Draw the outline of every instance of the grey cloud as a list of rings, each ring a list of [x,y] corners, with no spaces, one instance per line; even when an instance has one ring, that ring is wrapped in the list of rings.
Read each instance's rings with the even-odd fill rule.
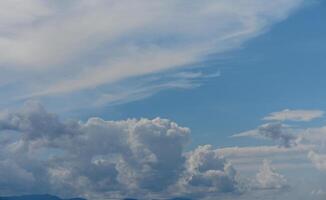
[[[268,123],[263,125],[262,125],[255,129],[237,134],[232,136],[233,137],[256,137],[261,138],[270,139],[277,142],[280,146],[287,147],[289,147],[297,144],[297,140],[298,138],[299,137],[292,133],[295,130],[290,127],[280,123]]]
[[[190,130],[166,119],[157,118],[153,119],[131,119],[119,121],[108,121],[98,118],[91,118],[85,122],[63,121],[56,115],[48,112],[40,105],[36,103],[27,103],[23,109],[13,112],[2,113],[0,121],[1,126],[0,135],[1,146],[0,151],[0,168],[8,181],[0,181],[0,188],[7,188],[5,193],[52,193],[65,196],[80,195],[93,199],[100,199],[126,196],[167,195],[185,194],[198,196],[210,193],[225,193],[237,191],[236,171],[224,158],[218,155],[218,151],[209,146],[201,146],[190,152],[186,152],[185,148],[189,141]],[[26,185],[30,187],[21,187]]]
[[[204,146],[199,146],[194,150],[188,153],[187,157],[186,168],[187,168],[180,183],[184,188],[182,188],[188,192],[192,192],[203,193],[207,195],[207,193],[229,192],[233,192],[237,190],[238,184],[236,177],[236,172],[232,165],[219,155],[218,150],[214,149],[209,145]]]
[[[27,102],[23,109],[16,112],[5,112],[0,115],[0,130],[6,130],[19,131],[24,133],[24,137],[27,139],[39,139],[44,137],[49,138],[54,138],[58,137],[62,135],[72,134],[76,129],[78,127],[77,123],[71,121],[65,124],[59,121],[58,117],[56,115],[46,112],[42,105],[36,102],[31,101]]]
[[[0,185],[1,187],[0,192],[1,194],[19,191],[28,191],[28,189],[32,189],[29,187],[35,183],[35,179],[32,173],[18,165],[18,164],[11,160],[1,160],[0,163],[0,177],[1,177],[0,181]]]

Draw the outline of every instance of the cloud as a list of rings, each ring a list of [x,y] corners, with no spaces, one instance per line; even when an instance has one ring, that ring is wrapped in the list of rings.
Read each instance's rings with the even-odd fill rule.
[[[219,148],[218,152],[220,156],[226,158],[233,166],[239,174],[243,174],[252,173],[256,172],[264,159],[271,160],[275,162],[273,166],[277,169],[287,170],[291,170],[295,169],[299,170],[306,169],[312,169],[313,167],[311,163],[307,158],[307,154],[312,150],[316,149],[315,145],[301,145],[294,146],[290,148],[286,148],[277,146],[257,146],[235,147]]]
[[[35,180],[33,174],[27,170],[23,168],[20,167],[16,162],[9,160],[1,160],[0,163],[0,174],[1,178],[0,183],[1,187],[0,191],[2,194],[8,192],[12,192],[15,190],[26,191],[31,188],[31,184],[33,184]]]
[[[307,145],[315,144],[324,145],[326,141],[325,140],[325,127],[300,128],[291,126],[281,123],[283,121],[310,121],[314,119],[322,117],[324,114],[324,112],[319,110],[289,110],[288,109],[278,112],[274,112],[263,118],[263,119],[271,122],[261,125],[254,129],[235,134],[231,137],[237,138],[238,137],[247,137],[267,139],[273,140],[283,147],[288,147],[295,146],[299,144],[303,144]]]
[[[65,2],[32,0],[28,5],[6,0],[1,2],[0,11],[0,49],[1,53],[0,58],[1,80],[6,80],[7,87],[15,87],[15,93],[5,92],[6,98],[12,99],[63,94],[71,94],[104,86],[108,87],[112,84],[135,77],[163,72],[198,63],[211,53],[222,53],[241,46],[246,41],[266,31],[274,24],[284,19],[302,5],[303,0],[277,0],[273,1],[247,0],[243,1],[233,0],[225,0],[221,1],[205,0],[200,2],[183,0],[176,2],[172,0],[162,1],[155,1],[141,0],[136,3],[124,0],[98,0],[90,2],[85,0],[71,1]]]
[[[129,197],[148,198],[168,198],[178,196],[186,196],[200,199],[209,197],[242,198],[242,193],[245,196],[265,194],[264,190],[282,190],[290,185],[284,176],[277,173],[274,169],[297,170],[303,170],[312,169],[314,164],[318,169],[323,170],[324,155],[315,153],[321,147],[316,142],[301,142],[294,146],[265,146],[233,147],[216,149],[209,145],[198,146],[189,152],[187,145],[190,140],[190,129],[180,126],[171,120],[158,118],[152,119],[131,119],[116,121],[107,121],[103,119],[94,117],[84,122],[73,120],[62,120],[55,114],[47,112],[38,102],[27,102],[23,108],[12,111],[8,110],[0,113],[0,174],[7,181],[0,181],[0,193],[5,194],[50,193],[68,197],[72,196],[81,195],[90,199],[106,199]],[[265,159],[272,159],[275,163],[274,168]],[[256,176],[249,175],[259,170]],[[263,160],[263,165],[258,168]]]
[[[41,139],[53,139],[57,138],[61,136],[68,136],[73,134],[77,131],[78,125],[76,122],[61,123],[56,115],[46,112],[42,105],[36,102],[27,102],[23,109],[17,112],[5,112],[0,115],[0,130],[10,130],[15,131],[24,132],[24,139],[30,141],[28,140]]]
[[[268,123],[262,125],[255,129],[240,133],[234,135],[231,137],[254,137],[259,138],[270,139],[279,143],[279,145],[285,147],[289,147],[297,144],[297,136],[293,134],[293,129],[290,127],[283,124],[277,123]]]
[[[326,127],[324,126],[320,126],[322,127],[313,127],[307,128],[302,130],[298,136],[298,140],[300,143],[307,144],[314,144],[318,145],[322,147],[325,146],[326,142]]]
[[[315,189],[311,191],[311,195],[314,197],[320,197],[317,199],[321,198],[319,199],[324,199],[326,195],[326,192],[322,189]]]
[[[302,121],[306,122],[319,118],[323,117],[324,113],[324,111],[318,110],[292,110],[286,109],[284,110],[279,112],[275,112],[271,113],[267,116],[263,118],[264,120],[271,121]]]
[[[271,162],[267,160],[264,160],[260,169],[256,176],[257,187],[263,189],[279,189],[287,187],[287,181],[284,176],[276,172],[275,171],[271,166]]]
[[[28,23],[33,22],[39,19],[40,18],[48,16],[51,14],[51,11],[44,1],[38,0],[30,0],[28,4],[23,3],[22,4],[20,0],[4,0],[0,2],[1,11],[0,18],[0,22],[1,34],[7,34],[11,32],[18,31],[20,28]]]
[[[172,89],[190,89],[200,87],[204,81],[213,78],[220,76],[219,72],[214,73],[192,72],[180,72],[180,73],[155,76],[145,77],[141,82],[138,78],[136,81],[130,81],[130,83],[124,84],[120,83],[116,84],[117,86],[112,85],[110,90],[102,93],[93,104],[94,106],[109,105],[111,106],[130,102],[140,100],[153,95],[158,92],[163,90]]]
[[[227,147],[218,149],[218,151],[221,155],[225,157],[240,156],[254,156],[252,157],[261,156],[266,156],[271,155],[288,153],[295,152],[304,152],[308,151],[315,146],[307,145],[299,145],[291,148],[281,148],[278,146],[257,146],[237,147]]]
[[[238,188],[238,182],[236,179],[236,171],[231,164],[226,161],[223,157],[218,154],[218,150],[214,149],[209,144],[204,146],[199,146],[194,151],[188,152],[186,164],[187,168],[179,182],[177,190],[185,191],[186,194],[191,193],[201,196],[210,196],[209,192],[215,194],[220,192],[224,193],[228,192],[229,193],[236,191]]]
[[[129,196],[144,197],[153,195],[160,196],[172,196],[178,194],[201,196],[211,193],[216,194],[236,192],[237,188],[236,171],[211,145],[201,146],[187,153],[186,146],[189,141],[190,130],[167,119],[156,118],[152,119],[131,119],[119,121],[108,121],[98,118],[91,118],[85,122],[70,120],[61,121],[57,115],[48,112],[39,104],[35,102],[29,102],[21,110],[2,112],[0,120],[0,168],[6,181],[0,181],[0,193],[5,194],[38,193],[52,193],[64,196],[70,196],[81,195],[91,199],[118,198]]]
[[[240,137],[245,137],[269,139],[278,143],[279,147],[263,146],[253,147],[238,147],[224,148],[219,150],[221,154],[227,157],[234,165],[237,169],[244,168],[252,170],[256,166],[249,162],[257,163],[258,160],[263,157],[273,157],[274,160],[278,156],[278,162],[281,158],[279,155],[283,154],[283,159],[293,160],[284,165],[284,161],[280,167],[289,169],[301,166],[302,167],[309,167],[313,166],[322,171],[325,171],[326,167],[326,157],[324,154],[315,152],[323,152],[326,144],[326,130],[325,126],[317,127],[299,128],[290,126],[276,122],[270,123],[264,124],[255,129],[236,134],[232,136],[233,138]],[[310,162],[309,164],[306,160],[307,156]],[[253,158],[248,158],[250,154]]]
[[[322,171],[326,171],[326,155],[315,153],[317,152],[311,151],[310,151],[308,155],[308,159],[313,163],[316,168]]]

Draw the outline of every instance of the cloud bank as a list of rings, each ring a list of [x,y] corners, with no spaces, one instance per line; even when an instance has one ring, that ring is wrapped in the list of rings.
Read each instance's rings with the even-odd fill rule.
[[[22,109],[0,112],[0,175],[4,178],[0,180],[0,194],[50,193],[66,197],[75,196],[83,196],[90,199],[107,199],[128,197],[149,198],[168,198],[178,196],[185,196],[199,199],[206,198],[246,199],[251,193],[257,195],[271,195],[267,191],[283,190],[287,188],[292,188],[285,177],[277,172],[266,159],[275,161],[275,169],[293,170],[314,169],[325,170],[325,156],[320,151],[323,146],[321,138],[325,138],[325,132],[323,127],[319,128],[301,129],[301,133],[295,135],[296,145],[233,147],[216,149],[209,145],[199,146],[190,151],[186,149],[190,141],[190,129],[179,125],[167,119],[130,119],[118,121],[107,121],[103,119],[94,117],[84,122],[73,120],[62,120],[55,114],[47,112],[38,102],[27,102]],[[276,133],[271,139],[285,141],[282,134],[275,138]],[[248,177],[247,172],[257,174]],[[262,167],[258,167],[263,160]]]
[[[223,198],[233,197],[241,199],[243,193],[255,192],[259,190],[277,190],[285,188],[289,185],[284,176],[276,172],[269,162],[264,161],[256,176],[246,182],[242,173],[249,169],[254,171],[262,160],[269,158],[285,164],[276,167],[291,169],[289,163],[294,162],[295,168],[299,167],[298,161],[307,158],[308,152],[317,149],[313,146],[300,144],[283,148],[275,146],[235,147],[215,149],[210,145],[199,146],[190,151],[186,150],[190,140],[190,129],[179,125],[167,119],[132,119],[117,121],[106,121],[100,118],[90,118],[85,122],[73,120],[62,120],[55,114],[47,112],[38,102],[27,102],[23,108],[12,111],[4,111],[0,113],[0,175],[5,178],[0,180],[0,194],[50,193],[66,197],[75,196],[83,196],[90,199],[107,199],[128,197],[151,198],[168,198],[178,196],[184,196],[198,198],[206,198],[219,196]],[[318,168],[322,170],[323,156],[311,152],[308,157]]]
[[[91,118],[85,122],[80,122],[71,120],[61,121],[57,115],[47,112],[40,104],[33,102],[28,102],[24,108],[13,112],[2,112],[0,120],[0,174],[2,178],[0,182],[0,194],[41,193],[52,193],[67,196],[81,195],[91,199],[119,198],[130,196],[143,198],[153,196],[193,195],[200,196],[211,194],[231,193],[237,190],[236,172],[232,165],[219,155],[217,150],[208,145],[199,147],[187,153],[185,147],[189,141],[190,130],[166,119],[157,118],[153,119],[131,119],[120,121],[108,121],[98,118]]]

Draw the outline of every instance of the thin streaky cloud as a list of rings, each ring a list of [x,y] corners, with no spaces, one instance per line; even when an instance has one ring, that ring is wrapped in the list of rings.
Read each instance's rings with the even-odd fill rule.
[[[273,112],[271,113],[267,116],[263,118],[263,120],[270,121],[301,121],[305,122],[312,121],[312,120],[320,118],[324,116],[324,111],[320,110],[296,110],[284,109],[284,110],[277,112]]]
[[[11,100],[19,97],[32,98],[55,95],[73,95],[81,91],[88,91],[101,86],[116,83],[132,77],[137,77],[165,71],[196,64],[204,60],[209,55],[223,53],[238,48],[245,42],[267,31],[272,25],[285,19],[292,13],[302,6],[303,0],[290,0],[260,1],[256,0],[234,1],[227,0],[219,1],[207,0],[198,2],[194,1],[156,1],[142,0],[135,2],[123,0],[98,0],[91,3],[85,0],[62,2],[30,0],[30,4],[16,7],[16,1],[1,1],[0,12],[4,20],[0,20],[0,26],[2,30],[0,34],[0,69],[5,70],[0,75],[0,79],[10,76],[10,84],[18,92],[5,96]],[[18,12],[9,12],[9,7],[14,7]]]

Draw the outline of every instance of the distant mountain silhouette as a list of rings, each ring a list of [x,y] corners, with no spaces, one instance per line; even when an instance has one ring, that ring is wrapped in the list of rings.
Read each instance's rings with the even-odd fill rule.
[[[0,200],[85,200],[87,199],[80,198],[64,199],[62,199],[58,197],[50,195],[24,195],[20,196],[0,197]]]
[[[63,199],[56,196],[46,194],[44,195],[30,195],[14,196],[0,197],[0,200],[87,200],[82,198],[77,198]],[[169,200],[192,200],[188,198],[184,198],[180,197],[178,198],[166,199]],[[130,198],[126,198],[122,200],[137,200],[139,199]]]
[[[169,200],[192,200],[188,198],[179,197],[177,198],[173,198]]]
[[[166,199],[167,200],[192,200],[192,199],[180,197],[176,197],[178,198]],[[125,199],[122,200],[137,200],[139,199],[129,198],[125,198]],[[155,200],[157,199],[152,199]]]

